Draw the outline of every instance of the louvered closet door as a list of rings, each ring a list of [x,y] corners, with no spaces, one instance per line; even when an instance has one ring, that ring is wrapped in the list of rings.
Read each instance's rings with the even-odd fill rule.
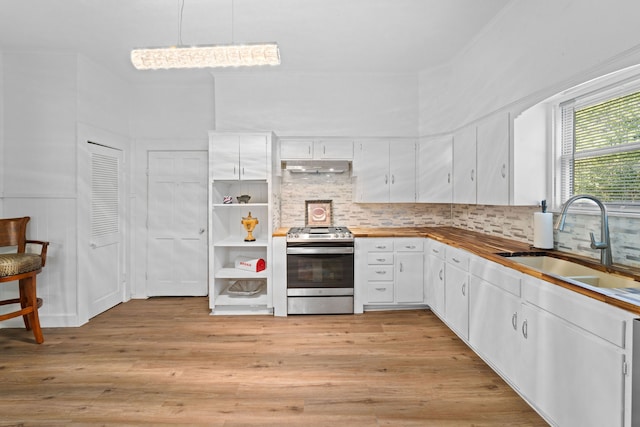
[[[122,193],[122,151],[95,144],[89,143],[91,163],[90,214],[90,241],[88,258],[91,266],[90,278],[89,283],[81,284],[89,288],[89,318],[93,317],[124,301],[123,286],[122,255]]]

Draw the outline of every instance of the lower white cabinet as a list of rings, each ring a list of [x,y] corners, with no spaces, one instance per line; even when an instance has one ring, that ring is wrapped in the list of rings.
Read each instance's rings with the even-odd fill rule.
[[[372,308],[403,305],[424,304],[424,284],[423,280],[424,264],[424,238],[364,238],[356,240],[356,265],[355,276],[357,292],[363,297],[356,297],[356,312],[361,312],[365,305]]]
[[[465,340],[468,339],[469,323],[469,275],[468,270],[470,253],[456,248],[449,247],[446,251],[445,280],[445,320],[454,331]]]
[[[631,383],[628,376],[631,351],[628,339],[633,316],[627,312],[473,255],[470,262],[469,325],[468,344],[517,390],[550,423],[561,427],[584,426],[632,426],[630,408],[625,408],[625,394],[631,391]]]
[[[426,248],[425,289],[425,302],[430,306],[431,310],[437,314],[442,318],[445,314],[445,255],[446,245],[434,240],[428,239]]]

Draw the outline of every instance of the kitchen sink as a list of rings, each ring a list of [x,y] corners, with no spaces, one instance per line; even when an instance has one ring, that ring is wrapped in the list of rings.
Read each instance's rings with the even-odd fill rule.
[[[640,288],[640,282],[634,280],[620,275],[605,272],[598,270],[570,261],[545,255],[543,256],[510,256],[509,259],[520,264],[533,268],[547,274],[574,281],[594,287],[601,288],[621,289],[630,288]]]

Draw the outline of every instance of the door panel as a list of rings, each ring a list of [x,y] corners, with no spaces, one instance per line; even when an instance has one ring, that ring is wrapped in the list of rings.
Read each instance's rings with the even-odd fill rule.
[[[147,296],[207,296],[207,241],[206,237],[207,155],[205,151],[182,152],[178,151],[158,151],[149,153],[149,166],[148,189]]]

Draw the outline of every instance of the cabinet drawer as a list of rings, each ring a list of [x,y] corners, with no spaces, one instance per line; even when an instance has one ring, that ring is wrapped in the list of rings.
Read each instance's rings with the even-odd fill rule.
[[[381,252],[372,252],[367,254],[367,263],[370,265],[380,265],[393,264],[394,260],[393,253]]]
[[[434,240],[430,240],[428,243],[428,254],[436,257],[443,260],[445,259],[445,257],[447,245],[444,244]]]
[[[470,255],[469,253],[460,249],[449,247],[446,251],[446,259],[448,263],[452,264],[465,271],[468,271],[469,267],[469,263]]]
[[[369,266],[367,270],[367,281],[388,281],[393,280],[393,274],[394,270],[393,265],[378,265],[374,266]]]
[[[395,240],[394,245],[396,251],[421,252],[423,251],[424,243],[424,239],[420,238],[403,238]]]
[[[368,282],[368,288],[367,292],[368,302],[373,303],[393,303],[393,282]]]
[[[363,241],[363,249],[368,252],[390,252],[394,250],[394,240],[391,238],[364,238]]]

